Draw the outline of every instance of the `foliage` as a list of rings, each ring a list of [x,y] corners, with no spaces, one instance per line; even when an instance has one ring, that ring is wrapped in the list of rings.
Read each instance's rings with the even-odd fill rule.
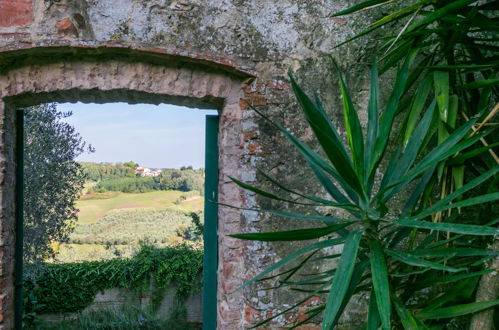
[[[92,151],[92,147],[87,147],[81,136],[75,131],[74,127],[61,121],[72,114],[57,111],[55,104],[45,104],[24,109],[25,115],[24,189],[24,259],[29,265],[33,265],[35,261],[40,261],[53,253],[50,243],[54,241],[64,242],[72,230],[77,217],[77,211],[75,203],[83,186],[85,179],[79,164],[74,159],[86,150]]]
[[[437,119],[433,121],[426,142],[433,134],[437,144],[441,144],[460,125],[481,114],[483,119],[471,127],[476,132],[483,132],[489,127],[497,125],[498,103],[497,13],[498,3],[493,0],[475,0],[397,1],[376,0],[362,2],[333,16],[352,14],[383,6],[383,16],[371,24],[364,30],[346,42],[377,32],[382,44],[377,50],[381,56],[382,72],[396,67],[408,52],[418,49],[417,64],[409,73],[409,79],[404,91],[406,99],[397,109],[403,116],[397,139],[400,145],[404,146],[415,130],[417,121],[423,112],[425,100],[434,94],[438,110]],[[472,178],[488,172],[499,164],[497,150],[499,135],[496,131],[483,138],[470,151],[439,165],[434,176],[427,183],[422,204],[430,205],[452,194],[463,186],[466,178]],[[458,213],[438,212],[432,215],[432,220],[438,222],[455,216],[476,224],[484,224],[499,216],[498,203],[486,203]],[[498,191],[499,177],[496,175],[485,181],[482,186],[467,193],[468,198]],[[492,239],[467,236],[455,239],[454,245],[485,247]],[[475,318],[471,327],[490,327],[493,321],[489,316],[487,320]],[[476,292],[496,292],[499,284],[495,283],[492,287],[482,288]],[[472,293],[478,282],[469,283]],[[490,299],[477,294],[476,300]]]
[[[190,216],[192,220],[192,224],[189,228],[190,234],[191,239],[195,241],[204,239],[203,238],[204,232],[204,212],[190,212],[189,215]]]
[[[139,164],[132,161],[128,161],[128,162],[123,163],[124,166],[133,168],[134,169],[135,169],[140,166],[139,165]]]
[[[105,216],[101,218],[94,224],[79,224],[71,235],[69,242],[77,244],[109,244],[114,245],[118,244],[133,245],[138,245],[141,241],[146,241],[151,244],[167,243],[170,236],[176,236],[176,229],[180,226],[190,227],[193,218],[186,212],[174,209],[166,209],[161,211],[157,211],[152,208],[137,208],[135,209],[118,209],[112,210]]]
[[[290,196],[281,197],[270,191],[252,186],[233,178],[236,184],[261,196],[287,204],[310,209],[302,213],[260,209],[256,211],[293,219],[305,220],[325,225],[296,230],[231,235],[236,238],[265,241],[294,241],[320,239],[293,252],[244,284],[243,288],[257,281],[275,279],[270,273],[294,261],[293,267],[280,271],[278,287],[290,288],[307,293],[308,297],[290,308],[261,323],[265,323],[299,306],[301,302],[319,293],[328,293],[325,304],[311,310],[303,324],[323,312],[322,329],[333,329],[347,304],[356,293],[370,293],[369,315],[366,325],[368,329],[386,329],[397,328],[416,329],[439,325],[442,320],[474,312],[498,304],[499,301],[476,303],[454,303],[457,297],[470,301],[470,293],[459,286],[468,285],[479,276],[493,270],[481,270],[481,263],[499,252],[477,248],[470,244],[464,246],[457,244],[459,238],[498,235],[499,230],[492,227],[498,220],[482,225],[469,224],[473,220],[458,217],[459,209],[499,200],[499,192],[494,192],[468,198],[467,193],[498,174],[499,165],[467,181],[452,193],[428,206],[423,203],[425,187],[441,164],[452,161],[475,146],[478,141],[492,132],[493,128],[473,135],[472,126],[484,117],[476,117],[452,130],[444,140],[434,141],[431,128],[438,119],[437,100],[426,102],[426,96],[421,102],[426,110],[421,118],[417,116],[416,127],[405,143],[388,154],[387,149],[395,117],[409,80],[409,70],[416,56],[413,52],[405,60],[396,77],[390,98],[381,115],[378,104],[378,74],[375,62],[372,67],[367,129],[365,136],[357,114],[337,64],[348,146],[343,143],[336,128],[316,96],[315,103],[290,76],[296,98],[324,154],[320,155],[294,136],[280,124],[273,122],[260,111],[255,110],[284,134],[306,160],[315,176],[328,196],[307,195],[284,186],[266,174],[261,174],[276,188]],[[423,300],[424,294],[439,289],[443,284],[451,287],[440,296]],[[448,212],[451,216],[436,222],[431,221],[431,216],[442,211]],[[401,210],[388,207],[394,200],[405,201]],[[333,254],[329,248],[343,244],[343,251],[340,255]],[[335,216],[335,209],[342,209],[347,216]],[[309,273],[319,264],[323,267],[319,273]]]
[[[147,192],[155,190],[168,190],[191,191],[203,191],[204,179],[204,170],[193,170],[192,168],[174,169],[164,169],[157,177],[145,177],[135,176],[134,172],[132,168],[123,164],[89,163],[82,163],[88,179],[98,181],[98,182],[90,191],[104,192],[105,191],[119,191],[127,193],[136,192]]]
[[[408,52],[418,50],[418,64],[409,73],[408,82],[404,88],[404,93],[412,96],[398,106],[397,112],[404,112],[404,119],[398,135],[401,144],[405,145],[415,129],[419,117],[424,111],[425,100],[433,94],[437,102],[438,120],[433,121],[427,141],[432,134],[437,135],[437,143],[441,143],[460,125],[476,115],[486,112],[482,122],[473,126],[473,130],[482,131],[492,122],[499,109],[497,102],[498,67],[497,50],[497,25],[494,21],[497,8],[497,1],[462,0],[458,1],[440,0],[436,1],[413,1],[401,3],[396,7],[345,43],[374,32],[389,25],[400,27],[398,33],[392,34],[393,29],[386,29],[381,38],[383,42],[378,50],[382,55],[382,72],[394,67],[404,58]],[[489,138],[481,140],[482,148],[476,148],[472,153],[464,154],[450,163],[441,165],[436,176],[430,182],[427,191],[438,185],[440,189],[440,198],[444,198],[463,185],[465,171],[484,172],[499,164],[499,158],[492,149],[498,143],[490,144],[485,140],[497,141],[499,137],[495,132]],[[395,1],[371,0],[334,14],[333,16],[351,14],[381,6],[390,6]],[[437,221],[446,216],[445,213],[438,213],[433,216]]]
[[[192,293],[200,290],[200,285],[199,275],[202,269],[203,261],[203,251],[184,245],[178,246],[159,249],[149,246],[144,246],[132,259],[118,259],[106,261],[60,264],[48,264],[44,273],[30,279],[25,287],[25,296],[31,296],[30,305],[24,305],[28,313],[36,307],[38,313],[61,313],[81,311],[91,303],[98,292],[110,288],[127,288],[141,290],[149,289],[150,280],[154,278],[156,289],[164,289],[175,283],[177,298],[182,299]]]
[[[83,170],[87,177],[87,180],[94,181],[101,181],[107,179],[119,178],[130,177],[135,177],[134,168],[127,163],[134,163],[132,162],[128,162],[124,164],[118,163],[103,163],[83,162],[79,162]]]

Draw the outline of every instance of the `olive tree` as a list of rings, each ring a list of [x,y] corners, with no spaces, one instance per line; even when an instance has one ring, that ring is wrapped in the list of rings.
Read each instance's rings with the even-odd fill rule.
[[[24,109],[25,114],[24,183],[24,262],[28,265],[33,265],[53,255],[54,251],[52,243],[66,241],[74,226],[77,219],[77,209],[75,203],[85,182],[85,176],[79,164],[75,161],[76,157],[86,151],[93,152],[92,146],[86,144],[74,127],[62,120],[72,113],[58,111],[54,103],[35,106]]]

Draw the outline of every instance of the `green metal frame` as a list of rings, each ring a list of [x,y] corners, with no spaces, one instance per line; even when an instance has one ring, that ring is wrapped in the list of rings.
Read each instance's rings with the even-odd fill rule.
[[[216,329],[217,323],[217,280],[218,256],[218,188],[218,139],[219,115],[208,115],[206,118],[205,160],[205,195],[204,218],[204,255],[203,278],[203,330],[209,330]]]
[[[14,323],[15,325],[15,329],[22,330],[23,310],[23,251],[24,229],[23,217],[24,215],[24,111],[20,110],[16,110],[16,144],[15,148],[16,162],[16,184],[15,207],[15,262],[14,269],[15,283],[14,281],[15,317]]]

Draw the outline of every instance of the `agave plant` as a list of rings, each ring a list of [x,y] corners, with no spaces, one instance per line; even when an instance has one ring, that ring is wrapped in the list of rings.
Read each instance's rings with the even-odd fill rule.
[[[370,299],[366,329],[390,328],[419,329],[432,328],[451,318],[475,312],[499,304],[499,300],[475,303],[455,304],[456,298],[469,298],[468,285],[492,269],[482,269],[484,260],[499,253],[495,251],[453,244],[458,238],[476,236],[490,236],[499,234],[494,226],[499,220],[490,221],[487,226],[472,225],[457,217],[447,217],[441,222],[430,221],[433,214],[444,211],[454,214],[459,209],[499,199],[498,192],[467,198],[466,193],[498,173],[499,165],[468,181],[461,187],[429,207],[421,202],[425,186],[435,173],[438,166],[473,146],[482,138],[491,132],[493,128],[474,134],[471,128],[480,117],[473,118],[455,130],[432,148],[425,146],[431,123],[438,119],[435,100],[425,103],[426,110],[419,120],[407,142],[388,154],[390,135],[407,82],[409,69],[416,54],[410,54],[397,74],[392,93],[383,111],[379,111],[378,92],[378,75],[375,61],[372,65],[367,127],[365,135],[344,80],[336,63],[342,97],[347,143],[343,141],[317,96],[313,98],[309,97],[290,74],[291,84],[299,105],[323,152],[323,156],[297,138],[280,124],[273,121],[256,109],[259,114],[283,133],[304,158],[327,196],[309,195],[289,188],[265,173],[261,175],[279,190],[290,195],[284,196],[231,178],[236,184],[265,198],[310,208],[315,213],[259,209],[255,211],[288,218],[308,221],[315,224],[312,228],[284,231],[234,234],[230,236],[246,240],[273,241],[300,241],[311,240],[309,244],[288,255],[245,283],[245,287],[258,281],[279,278],[279,286],[306,292],[307,296],[288,309],[256,325],[259,326],[299,306],[310,297],[323,293],[327,294],[324,304],[309,311],[307,319],[294,326],[305,323],[322,313],[322,329],[331,329],[335,327],[348,302],[359,292],[369,293]],[[328,255],[326,248],[344,244],[341,255]],[[316,274],[302,274],[318,263],[326,270]],[[402,207],[389,209],[388,203],[395,198],[404,200]],[[346,217],[334,216],[334,212],[320,212],[320,210],[344,209]],[[449,288],[437,297],[431,296],[432,289]],[[424,297],[423,291],[431,294]]]

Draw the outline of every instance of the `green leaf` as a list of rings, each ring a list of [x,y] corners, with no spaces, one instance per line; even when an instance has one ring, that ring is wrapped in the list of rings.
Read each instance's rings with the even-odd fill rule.
[[[418,281],[418,282],[412,285],[414,290],[441,284],[445,284],[460,281],[467,279],[481,276],[496,271],[493,269],[489,269],[481,271],[464,274],[452,275],[436,276],[431,278],[427,280]]]
[[[329,225],[340,223],[348,222],[348,220],[340,218],[322,215],[307,215],[299,213],[282,211],[276,210],[260,209],[244,208],[234,206],[222,203],[218,203],[218,205],[241,210],[258,212],[271,214],[288,218],[303,220],[312,221],[319,221]]]
[[[408,143],[402,156],[398,159],[394,159],[395,166],[394,170],[390,173],[387,172],[383,178],[380,189],[383,189],[390,184],[399,180],[405,175],[416,159],[424,139],[427,134],[429,128],[432,120],[435,108],[435,102],[432,102],[429,107],[418,126],[413,133],[411,138]],[[388,190],[383,196],[382,200],[387,200],[398,190],[394,189],[392,191]]]
[[[447,123],[449,107],[449,72],[437,70],[433,72],[434,84],[435,96],[437,100],[440,118],[441,121]]]
[[[336,274],[333,280],[328,296],[323,320],[322,329],[329,330],[335,326],[334,322],[341,307],[343,300],[349,297],[345,297],[352,275],[358,251],[359,245],[362,235],[362,231],[354,231],[349,234],[346,240],[343,250],[343,252],[338,265]]]
[[[390,291],[388,277],[388,270],[383,250],[379,241],[371,239],[369,241],[369,245],[371,253],[371,269],[373,286],[376,294],[376,301],[380,317],[383,325],[383,329],[390,330],[391,328],[390,322],[391,318],[391,312]]]
[[[499,234],[499,229],[484,226],[474,225],[469,225],[452,223],[438,222],[432,222],[415,220],[407,219],[401,219],[394,222],[398,225],[407,227],[425,229],[432,230],[436,230],[461,234],[473,235],[482,236],[491,236]]]
[[[405,186],[428,168],[440,162],[450,156],[472,145],[485,136],[491,133],[493,129],[488,130],[480,134],[476,134],[469,138],[459,142],[462,139],[469,133],[472,125],[476,122],[477,118],[476,118],[469,121],[452,133],[447,140],[440,144],[431,151],[401,179],[397,182],[384,189],[395,189],[390,193],[394,194],[401,190]],[[385,194],[384,190],[379,190],[378,195]]]
[[[494,201],[499,199],[499,192],[495,193],[494,193],[478,196],[450,204],[441,206],[435,209],[434,210],[431,214],[442,211],[454,208],[466,207],[489,202]],[[414,218],[419,218],[424,214],[429,213],[425,211],[420,214],[419,214]]]
[[[473,277],[475,278],[468,279],[460,282],[456,284],[451,288],[448,289],[440,296],[428,303],[424,309],[420,312],[427,312],[435,309],[454,300],[459,297],[468,298],[467,296],[472,294],[475,288],[478,281],[478,277]]]
[[[466,84],[462,86],[462,88],[467,89],[475,89],[488,87],[495,86],[499,84],[499,79],[483,79],[485,80],[481,80]]]
[[[472,150],[468,152],[461,154],[454,158],[453,158],[446,162],[447,166],[463,164],[465,161],[478,155],[498,146],[499,146],[499,142],[496,142],[483,147],[475,148]]]
[[[338,134],[330,121],[321,110],[317,107],[296,82],[293,76],[289,74],[292,86],[296,97],[316,138],[330,161],[346,183],[361,196],[363,195],[362,186],[352,166],[352,160],[348,157]]]
[[[395,309],[404,328],[404,330],[416,330],[427,329],[411,312],[405,308],[406,307],[402,304],[398,298],[392,296],[392,300],[394,304]]]
[[[354,13],[367,8],[384,4],[384,3],[391,2],[391,0],[369,0],[353,6],[347,9],[338,12],[331,15],[331,17],[333,17],[345,15]]]
[[[458,272],[466,269],[461,268],[460,269],[443,265],[438,263],[425,260],[414,256],[410,254],[399,251],[391,250],[386,250],[386,253],[390,256],[404,263],[412,266],[429,268],[446,271],[451,272]]]
[[[391,96],[381,118],[380,123],[379,132],[376,141],[371,164],[365,164],[370,167],[368,173],[372,173],[376,168],[381,159],[381,158],[385,151],[388,141],[393,122],[395,117],[399,102],[404,92],[408,74],[409,68],[417,54],[414,50],[407,58],[397,76]]]
[[[297,149],[311,166],[313,164],[320,168],[327,173],[336,179],[351,198],[355,197],[355,193],[349,185],[344,181],[342,176],[326,161],[323,159],[314,151],[298,139],[281,125],[274,122],[257,109],[251,108],[256,112],[263,118],[270,123],[280,130]]]
[[[371,32],[393,21],[399,20],[404,17],[411,14],[411,12],[415,10],[425,3],[429,2],[431,0],[424,0],[417,3],[407,7],[405,7],[397,11],[385,16],[379,20],[373,23],[366,29],[357,34],[353,37],[337,45],[337,47],[350,42],[370,33]]]
[[[376,297],[374,289],[371,289],[368,313],[367,330],[378,330],[379,326],[381,325],[381,321],[377,305]]]
[[[378,106],[379,100],[379,88],[378,75],[376,63],[376,58],[374,57],[371,69],[371,73],[370,80],[371,78],[370,89],[369,101],[368,110],[368,124],[366,139],[366,143],[364,159],[365,172],[364,174],[366,186],[371,187],[374,180],[374,176],[367,172],[368,168],[368,164],[371,164],[374,151],[375,143],[377,138],[378,130],[379,122],[378,124],[379,112]],[[371,190],[370,188],[367,190]]]
[[[399,19],[409,14],[414,11],[415,11],[432,1],[430,0],[423,0],[418,2],[391,13],[378,20],[371,24],[371,26],[380,26],[390,22],[396,19]]]
[[[452,169],[452,177],[454,185],[454,189],[458,190],[459,189],[463,187],[464,182],[464,178],[465,166],[463,165],[459,166],[454,166],[450,169]]]
[[[350,282],[347,290],[345,294],[339,310],[333,322],[333,325],[337,323],[341,315],[345,309],[350,299],[350,297],[361,290],[362,290],[359,285],[362,281],[366,279],[363,275],[365,270],[369,264],[369,260],[362,260],[356,264],[353,270]]]
[[[400,216],[401,218],[405,218],[412,211],[425,189],[426,189],[429,182],[431,180],[436,167],[437,166],[433,166],[425,172],[415,188],[413,190],[404,207],[402,212]]]
[[[421,26],[429,24],[442,17],[448,14],[458,10],[462,10],[464,6],[465,6],[476,1],[477,0],[456,0],[451,2],[447,5],[431,13],[420,20],[411,25],[407,28],[406,33],[412,31]]]
[[[422,319],[438,319],[451,318],[455,317],[469,314],[493,307],[499,304],[499,299],[495,300],[465,304],[442,308],[419,313],[418,317]]]
[[[455,94],[449,96],[449,108],[447,124],[453,129],[455,128],[457,120],[458,109],[459,103],[459,97]]]
[[[415,249],[408,252],[412,255],[423,257],[447,257],[453,255],[459,257],[464,257],[487,256],[494,256],[499,255],[499,251],[489,250],[470,248],[431,248],[429,249]]]
[[[246,287],[273,271],[293,261],[307,253],[316,250],[340,244],[341,244],[346,240],[343,238],[337,238],[335,239],[331,239],[314,243],[297,250],[279,261],[275,263],[251,279],[246,282],[236,290],[238,290]]]
[[[324,199],[316,196],[303,194],[301,193],[286,187],[276,180],[274,179],[264,172],[260,170],[257,171],[266,179],[276,186],[283,190],[295,195],[320,203],[328,205],[331,201],[327,200]],[[349,204],[348,199],[340,192],[336,189],[337,191],[338,192],[330,195],[336,200],[341,203]]]
[[[329,194],[332,198],[337,200],[343,197],[338,197],[338,195],[342,196],[341,192],[338,189],[332,181],[319,167],[312,163],[308,163],[312,171],[317,179],[324,188]],[[358,200],[356,196],[354,195],[348,194],[351,195],[352,200],[356,201]],[[354,204],[349,204],[352,205]]]
[[[343,78],[341,71],[337,62],[333,58],[333,62],[339,77],[339,82],[342,99],[345,125],[348,141],[353,158],[354,168],[358,178],[362,184],[364,181],[364,144],[361,125],[358,116]]]
[[[406,146],[418,121],[419,121],[420,115],[430,91],[431,87],[431,76],[427,75],[418,87],[418,88],[412,100],[411,106],[410,108],[406,126],[404,133],[403,145]]]
[[[245,189],[256,193],[257,194],[267,198],[273,199],[278,201],[301,205],[318,206],[317,204],[311,204],[303,203],[286,199],[280,197],[276,195],[255,187],[249,184],[243,182],[239,180],[232,177],[228,177],[239,186]]]
[[[352,223],[345,223],[341,224],[318,228],[313,228],[294,230],[287,231],[269,232],[252,233],[234,234],[228,236],[245,240],[273,241],[292,241],[307,240],[319,238],[327,235],[337,231],[350,225]]]
[[[499,198],[499,195],[490,194],[471,198],[467,200],[452,204],[447,205],[455,199],[461,196],[466,192],[476,187],[484,182],[494,175],[499,171],[499,165],[473,179],[458,189],[448,195],[428,208],[408,219],[421,219],[437,212],[456,207],[472,205],[482,203],[493,200]]]

